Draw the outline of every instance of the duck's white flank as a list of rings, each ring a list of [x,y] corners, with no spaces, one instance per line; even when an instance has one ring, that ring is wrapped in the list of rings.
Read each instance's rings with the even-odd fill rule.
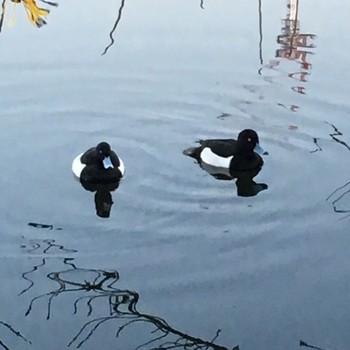
[[[73,161],[72,166],[72,170],[74,174],[77,178],[80,178],[80,175],[85,166],[85,164],[81,163],[80,159],[83,154],[84,153],[80,153]]]
[[[123,177],[125,173],[125,168],[124,163],[121,158],[118,157],[119,159],[120,164],[118,168],[122,175]]]
[[[231,160],[232,160],[233,156],[226,157],[222,157],[217,155],[211,151],[210,147],[205,147],[202,151],[200,155],[201,160],[206,163],[211,165],[217,167],[229,168]]]
[[[81,157],[83,154],[84,153],[80,153],[73,161],[72,166],[72,170],[74,174],[77,178],[80,178],[81,173],[83,169],[84,169],[86,165],[82,163],[81,162]],[[125,169],[124,163],[121,158],[119,158],[119,160],[120,164],[118,168],[122,175],[124,177]]]

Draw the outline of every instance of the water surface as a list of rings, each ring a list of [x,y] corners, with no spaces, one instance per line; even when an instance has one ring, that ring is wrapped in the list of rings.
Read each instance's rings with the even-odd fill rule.
[[[350,78],[349,69],[348,2],[337,0],[330,4],[299,0],[298,26],[285,29],[289,11],[285,1],[260,1],[247,1],[129,0],[124,3],[113,46],[102,56],[121,3],[115,1],[91,2],[77,0],[51,9],[46,26],[37,30],[27,20],[22,4],[17,5],[15,26],[7,25],[13,7],[9,3],[0,39],[1,60],[0,69],[2,188],[0,207],[2,305],[0,331],[1,343],[11,349],[62,349],[69,348],[136,349],[169,348],[176,345],[181,349],[232,348],[237,345],[242,349],[298,349],[300,340],[327,349],[346,349],[349,340],[349,220],[347,212],[350,208],[349,181],[350,106],[348,96]],[[181,152],[200,138],[232,138],[245,128],[253,128],[259,133],[261,145],[269,151],[264,167],[255,180],[268,185],[268,189],[252,197],[238,197],[235,181],[217,181]],[[102,140],[109,141],[126,163],[126,177],[112,195],[114,203],[108,220],[96,216],[93,193],[84,190],[73,177],[70,168],[73,157]],[[292,36],[298,44],[291,52],[288,42]]]

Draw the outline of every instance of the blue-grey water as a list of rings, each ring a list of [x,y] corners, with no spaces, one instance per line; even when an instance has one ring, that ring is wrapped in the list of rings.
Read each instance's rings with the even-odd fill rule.
[[[350,70],[349,2],[338,0],[328,2],[298,0],[297,23],[286,20],[296,1],[278,1],[184,0],[90,1],[60,1],[58,8],[38,2],[41,7],[52,7],[45,26],[38,29],[29,23],[22,3],[15,6],[8,0],[0,40],[0,151],[1,157],[0,244],[0,348],[61,350],[66,348],[97,349],[231,349],[238,344],[241,350],[291,350],[299,348],[299,340],[327,350],[346,350],[350,341],[350,254],[350,184],[350,104],[349,100]],[[261,145],[269,152],[263,168],[254,181],[268,184],[268,189],[250,197],[238,196],[235,181],[218,181],[181,152],[201,138],[232,138],[245,128],[253,128],[259,133]],[[126,175],[118,189],[112,193],[114,202],[109,219],[96,216],[93,192],[85,191],[73,177],[70,164],[75,156],[102,140],[108,141],[126,163]],[[121,5],[121,17],[114,35],[116,41],[102,57]]]

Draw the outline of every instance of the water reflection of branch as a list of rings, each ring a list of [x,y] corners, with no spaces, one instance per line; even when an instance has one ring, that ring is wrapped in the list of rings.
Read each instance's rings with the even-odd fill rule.
[[[348,189],[342,193],[335,198],[332,202],[332,204],[334,212],[339,213],[350,213],[350,209],[340,209],[337,207],[337,203],[344,197],[349,193],[350,193],[350,189]],[[339,187],[330,194],[326,199],[327,202],[333,195],[342,190],[347,188],[350,184],[350,181]],[[346,218],[350,216],[350,214],[344,217],[345,218]]]
[[[263,65],[263,55],[262,51],[263,35],[262,15],[262,0],[259,0],[258,6],[259,20],[259,52],[260,64]],[[259,70],[259,74],[261,74],[262,66]]]
[[[22,273],[22,278],[27,281],[29,282],[29,286],[24,289],[18,294],[19,296],[23,294],[33,287],[35,282],[26,276],[32,273],[42,266],[44,266],[46,262],[45,259],[42,259],[42,261],[40,264],[36,265],[34,265],[32,269],[29,271],[25,271],[27,272]]]
[[[200,6],[203,10],[204,8],[204,0],[201,0],[200,2]]]
[[[53,2],[44,0],[39,0],[42,2],[52,6],[58,7],[58,3]]]
[[[322,348],[312,345],[311,345],[307,343],[302,340],[300,340],[300,347],[302,347],[302,346],[318,350],[328,350],[323,348]]]
[[[172,328],[165,320],[159,317],[138,312],[136,308],[136,303],[138,302],[139,296],[137,292],[126,291],[130,294],[122,296],[122,298],[115,297],[113,309],[114,315],[97,318],[86,323],[84,325],[77,334],[71,341],[68,346],[69,346],[76,342],[83,332],[90,327],[90,329],[85,337],[81,340],[77,346],[79,348],[87,341],[101,324],[112,319],[125,319],[128,321],[119,327],[115,335],[119,337],[122,331],[133,324],[140,322],[153,325],[156,328],[150,333],[154,334],[158,332],[159,336],[146,341],[135,348],[135,350],[152,345],[151,349],[172,349],[176,348],[191,349],[200,349],[227,350],[227,348],[216,344],[214,342],[218,337],[220,333],[220,330],[218,330],[212,340],[208,341],[195,337]],[[129,302],[128,311],[122,311],[117,309],[124,302]],[[166,341],[167,336],[175,336],[175,339]],[[238,347],[233,348],[238,350]]]
[[[1,321],[0,320],[0,325],[4,326],[6,328],[12,333],[23,340],[24,341],[29,344],[32,344],[31,341],[27,340],[20,332],[16,330],[9,324],[5,322]],[[4,348],[6,350],[10,350],[10,349],[0,338],[0,347]]]
[[[318,147],[314,150],[312,151],[310,151],[310,153],[314,153],[320,151],[322,151],[322,149],[320,145],[318,143],[318,139],[314,137],[313,140],[314,144]]]
[[[172,327],[163,319],[159,317],[139,312],[136,307],[139,299],[139,294],[134,291],[118,289],[114,286],[119,279],[119,274],[116,270],[108,271],[96,269],[92,269],[80,268],[75,265],[72,258],[65,258],[63,263],[70,266],[68,269],[48,274],[48,278],[58,284],[58,288],[52,291],[37,296],[32,299],[26,312],[26,316],[31,312],[33,307],[37,300],[48,297],[48,308],[47,319],[51,318],[51,311],[53,298],[68,292],[84,292],[84,294],[77,297],[74,302],[74,314],[78,313],[79,305],[83,303],[87,306],[87,316],[93,316],[94,306],[96,300],[105,301],[109,311],[108,315],[102,316],[96,316],[91,320],[85,323],[71,340],[67,346],[75,345],[78,349],[87,342],[99,327],[109,321],[116,320],[122,322],[116,332],[116,337],[119,337],[124,330],[136,324],[151,325],[155,328],[150,332],[151,337],[135,348],[135,350],[143,348],[152,349],[175,349],[198,350],[202,349],[213,350],[227,350],[227,348],[214,343],[219,336],[220,330],[218,330],[212,340],[208,341],[190,335],[180,331]],[[75,280],[73,276],[80,278]],[[234,350],[240,349],[235,346]]]
[[[324,122],[327,124],[333,127],[334,131],[334,132],[329,134],[332,138],[332,139],[346,147],[350,152],[350,146],[345,142],[336,137],[337,136],[342,136],[343,134],[338,129],[335,125],[328,122]]]
[[[343,133],[333,124],[328,122],[324,122],[329,125],[333,128],[334,132],[330,133],[329,135],[333,140],[347,148],[350,152],[350,146],[344,141],[339,139],[337,136],[343,136]],[[317,138],[313,138],[313,140],[314,144],[318,147],[315,150],[311,151],[310,152],[310,153],[314,153],[318,151],[322,151],[322,149],[320,145],[318,144],[318,140]]]
[[[44,229],[49,228],[47,229],[53,230],[54,228],[54,226],[50,224],[44,224],[32,222],[30,222],[29,221],[28,226],[36,228]],[[62,230],[62,228],[60,227],[55,227],[55,230]]]
[[[52,251],[51,250],[56,248],[62,252],[67,253],[73,253],[77,252],[77,250],[65,248],[63,245],[55,244],[55,240],[51,239],[46,239],[44,240],[33,240],[28,243],[30,244],[23,244],[22,247],[26,249],[27,253],[41,253],[46,254]],[[18,294],[21,295],[25,293],[34,286],[34,281],[27,276],[30,275],[46,264],[46,258],[43,258],[39,264],[34,265],[32,269],[23,273],[22,274],[22,278],[30,284]]]
[[[77,346],[79,348],[91,337],[98,327],[107,321],[114,319],[123,320],[127,321],[119,327],[116,334],[118,338],[124,329],[134,324],[139,322],[152,325],[156,328],[150,333],[154,334],[158,332],[159,335],[139,345],[135,350],[152,345],[151,349],[172,349],[176,348],[193,349],[202,349],[227,350],[227,348],[213,343],[219,335],[220,331],[219,329],[214,338],[209,342],[182,332],[173,328],[163,319],[159,317],[147,314],[141,313],[137,310],[137,305],[140,295],[136,292],[128,290],[120,290],[112,287],[111,290],[104,290],[104,296],[108,298],[110,309],[110,315],[94,319],[85,323],[80,330],[67,346],[70,346],[80,338],[82,338]],[[176,336],[174,340],[165,340],[169,336]],[[80,336],[86,331],[88,334],[83,337]],[[114,284],[118,278],[116,274]],[[91,314],[91,308],[88,313]],[[125,310],[122,309],[124,306]],[[82,298],[77,299],[81,300]]]
[[[53,225],[45,224],[36,223],[32,222],[29,222],[28,225],[29,226],[36,228],[49,228],[51,230],[53,229]]]
[[[350,180],[343,185],[335,189],[326,199],[327,202],[329,200],[336,195],[335,199],[333,199],[332,204],[334,212],[339,213],[350,213],[350,209],[339,209],[338,205],[339,205],[340,200],[350,193]],[[333,140],[347,148],[350,152],[350,146],[344,141],[340,140],[337,136],[342,136],[343,134],[335,125],[328,122],[324,122],[329,125],[333,128],[334,132],[329,134]],[[349,218],[350,214],[349,214],[342,218],[344,219]]]
[[[2,3],[1,8],[0,23],[0,34],[2,30],[3,23],[5,12],[5,6],[6,0],[3,0]]]
[[[111,46],[114,44],[115,40],[113,36],[113,35],[117,28],[122,16],[122,13],[125,3],[126,0],[121,0],[121,4],[119,9],[117,18],[113,27],[109,35],[110,39],[110,44],[107,46],[102,54],[103,55],[105,55]]]
[[[46,254],[47,253],[51,250],[56,248],[61,251],[67,253],[74,253],[78,251],[75,249],[69,249],[60,244],[56,244],[54,239],[36,239],[34,240],[29,241],[29,244],[23,244],[22,247],[27,249],[27,253],[32,253],[38,250],[42,253]],[[23,235],[22,238],[24,238]]]

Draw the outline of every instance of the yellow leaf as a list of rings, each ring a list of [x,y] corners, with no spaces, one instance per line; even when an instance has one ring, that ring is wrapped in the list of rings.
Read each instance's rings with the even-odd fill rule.
[[[28,18],[32,23],[38,27],[40,27],[46,23],[45,19],[42,17],[44,17],[48,15],[50,11],[49,10],[38,7],[35,1],[33,0],[10,0],[15,3],[20,3],[22,2],[24,6],[28,16]]]
[[[40,8],[37,6],[34,0],[22,0],[27,12],[28,17],[30,21],[38,27],[40,27],[45,24],[46,24],[46,21],[41,17],[43,17],[49,14],[49,10]]]

